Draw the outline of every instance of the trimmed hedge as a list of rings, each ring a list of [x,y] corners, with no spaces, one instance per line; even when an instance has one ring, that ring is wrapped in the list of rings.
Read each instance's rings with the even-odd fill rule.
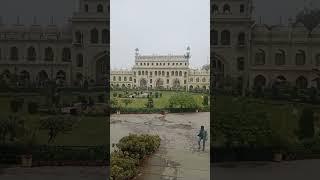
[[[111,179],[114,180],[130,179],[136,176],[138,172],[138,167],[142,160],[146,158],[147,156],[152,154],[157,151],[160,146],[161,138],[157,135],[147,135],[145,134],[141,135],[131,134],[122,138],[116,146],[118,150],[111,153]]]

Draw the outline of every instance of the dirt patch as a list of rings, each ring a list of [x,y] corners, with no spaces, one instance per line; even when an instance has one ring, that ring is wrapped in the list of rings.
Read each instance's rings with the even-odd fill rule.
[[[189,124],[173,124],[175,125],[171,125],[165,126],[172,129],[177,129],[192,130],[193,129],[191,125]]]

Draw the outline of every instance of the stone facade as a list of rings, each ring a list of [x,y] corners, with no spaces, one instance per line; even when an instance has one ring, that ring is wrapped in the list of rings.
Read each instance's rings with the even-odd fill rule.
[[[283,81],[299,88],[308,88],[314,86],[320,87],[318,77],[313,70],[319,68],[320,64],[320,25],[310,32],[303,25],[290,22],[286,26],[279,21],[278,25],[269,26],[260,22],[255,22],[252,17],[253,4],[252,0],[216,0],[211,3],[211,46],[212,50],[211,59],[213,72],[215,80],[214,85],[217,86],[221,85],[224,77],[228,76],[237,79],[250,88],[257,86],[270,87],[276,82]]]
[[[125,88],[156,89],[168,89],[201,90],[209,90],[210,80],[210,70],[204,70],[192,69],[189,67],[190,51],[188,47],[186,55],[140,55],[136,48],[135,63],[131,70],[115,70],[111,71],[111,86],[115,88]]]
[[[36,86],[41,86],[50,80],[59,80],[64,86],[80,86],[87,82],[90,85],[105,85],[108,72],[109,56],[109,5],[107,0],[79,0],[79,7],[78,11],[73,13],[73,15],[65,25],[59,26],[54,23],[53,17],[49,25],[43,26],[37,23],[35,16],[31,25],[24,25],[20,23],[18,17],[15,25],[8,25],[0,23],[0,73],[3,80],[9,81],[16,77],[20,84]]]

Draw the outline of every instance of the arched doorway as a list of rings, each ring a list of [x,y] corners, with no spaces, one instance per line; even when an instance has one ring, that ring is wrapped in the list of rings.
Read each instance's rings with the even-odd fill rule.
[[[44,86],[48,80],[49,80],[48,75],[46,71],[43,70],[39,72],[37,76],[38,83],[40,86]]]
[[[213,86],[214,87],[218,87],[222,86],[225,73],[226,68],[226,64],[224,58],[223,58],[215,53],[214,52],[211,56],[211,65],[210,63],[211,69],[211,76],[214,76],[210,79]]]
[[[162,79],[158,79],[156,82],[156,88],[160,88],[159,89],[163,88],[164,82]]]
[[[171,86],[175,89],[181,88],[180,87],[180,83],[179,79],[175,79],[173,82],[173,86]]]
[[[140,88],[143,89],[147,89],[147,83],[146,79],[141,79],[140,82]]]
[[[260,75],[259,75],[255,77],[254,82],[254,87],[260,87],[260,88],[265,86],[266,84],[266,78],[264,76]]]
[[[297,78],[296,81],[296,87],[300,89],[304,89],[308,88],[308,80],[303,76],[301,76]]]

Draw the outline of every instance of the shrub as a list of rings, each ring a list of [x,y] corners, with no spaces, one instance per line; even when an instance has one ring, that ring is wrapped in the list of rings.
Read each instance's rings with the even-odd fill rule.
[[[113,97],[117,97],[119,95],[117,93],[113,93]]]
[[[100,94],[98,97],[98,102],[103,103],[105,102],[105,95],[104,94]]]
[[[138,161],[138,160],[131,157],[126,154],[128,153],[116,152],[112,152],[111,157],[111,178],[112,180],[129,179],[134,177],[135,176],[136,176],[138,168],[137,169]]]
[[[135,158],[142,159],[147,155],[149,155],[153,153],[159,148],[160,144],[160,137],[156,135],[155,136],[149,135],[143,135],[129,134],[131,135],[122,138],[117,145],[117,148],[123,152],[128,152],[129,156]]]
[[[28,105],[28,112],[31,114],[37,113],[38,112],[39,104],[35,102],[29,102]]]
[[[304,108],[302,112],[301,116],[299,120],[299,134],[301,139],[306,138],[313,138],[314,136],[314,113],[312,109],[310,108]]]
[[[11,111],[16,113],[17,112],[22,109],[24,101],[24,99],[15,99],[11,101],[10,104]]]

